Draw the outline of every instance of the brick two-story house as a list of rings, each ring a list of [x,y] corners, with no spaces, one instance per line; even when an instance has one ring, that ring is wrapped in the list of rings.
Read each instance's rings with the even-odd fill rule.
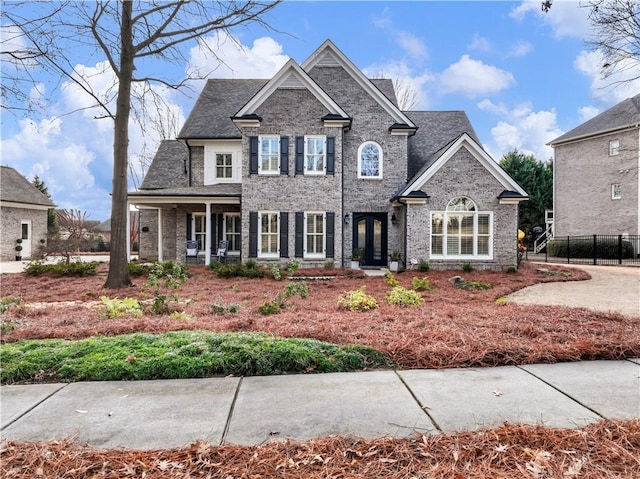
[[[625,100],[548,143],[554,148],[554,232],[556,236],[607,235],[640,235],[640,94]]]
[[[227,241],[227,256],[266,263],[299,260],[305,266],[321,266],[329,259],[338,267],[347,263],[355,247],[364,250],[364,266],[386,266],[390,252],[399,252],[404,259],[428,260],[433,267],[457,267],[468,261],[480,268],[499,268],[516,265],[517,205],[528,196],[483,149],[464,111],[400,111],[391,80],[369,79],[328,39],[301,65],[290,59],[272,79],[255,80],[209,79],[176,140],[162,142],[139,191],[129,193],[129,203],[140,207],[140,254],[141,258],[185,261],[187,241],[196,241],[199,254],[207,264],[215,255],[220,241]]]

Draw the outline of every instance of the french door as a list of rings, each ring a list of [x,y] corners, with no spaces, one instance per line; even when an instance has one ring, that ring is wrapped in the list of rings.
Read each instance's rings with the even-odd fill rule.
[[[362,263],[365,266],[385,266],[387,262],[387,213],[354,213],[353,238],[353,248],[361,248],[365,251]]]

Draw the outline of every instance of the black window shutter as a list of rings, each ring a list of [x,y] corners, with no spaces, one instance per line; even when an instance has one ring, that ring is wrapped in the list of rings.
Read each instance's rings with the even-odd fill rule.
[[[295,166],[296,170],[295,171],[296,175],[299,174],[304,174],[304,136],[300,136],[295,138],[295,144],[296,148],[295,155]]]
[[[326,258],[334,258],[335,254],[335,212],[326,212]]]
[[[258,174],[258,136],[250,136],[249,139],[249,172],[251,174]]]
[[[280,175],[288,175],[289,171],[289,138],[286,136],[282,136],[280,139]]]
[[[280,215],[280,258],[289,258],[288,249],[288,212],[281,212]]]
[[[258,212],[249,212],[249,257],[253,258],[257,257],[258,233]]]
[[[192,234],[192,214],[187,212],[186,217],[186,238],[187,240],[191,240]]]
[[[304,212],[295,212],[295,258],[302,258],[304,255]]]
[[[335,137],[327,137],[327,164],[326,175],[335,175]]]

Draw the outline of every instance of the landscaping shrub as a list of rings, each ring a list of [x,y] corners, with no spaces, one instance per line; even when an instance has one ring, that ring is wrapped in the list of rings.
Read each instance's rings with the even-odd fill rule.
[[[430,282],[429,278],[425,276],[421,279],[417,277],[412,277],[412,285],[414,290],[419,291],[431,291],[436,288]]]
[[[385,281],[389,286],[394,287],[399,285],[398,281],[394,276],[392,272],[388,270],[385,274]]]
[[[492,288],[491,284],[478,281],[463,280],[455,282],[455,286],[461,289],[466,290],[483,290]]]
[[[103,311],[107,317],[112,319],[130,315],[133,316],[143,316],[142,305],[135,298],[125,298],[122,300],[115,298],[111,299],[106,296],[101,296],[100,298],[103,304]]]
[[[388,304],[403,306],[417,305],[421,304],[423,300],[420,294],[416,291],[407,289],[401,286],[395,286],[392,290],[387,292],[386,296]]]
[[[237,263],[223,264],[215,262],[211,263],[210,268],[215,271],[218,276],[227,278],[236,277],[261,278],[265,275],[264,269],[259,266],[254,260],[248,260],[245,264]]]
[[[577,238],[575,239],[570,239],[568,245],[566,239],[558,239],[550,241],[547,246],[548,255],[557,257],[590,258],[594,258],[594,245],[593,238]],[[618,242],[616,237],[615,241],[599,241],[597,245],[596,254],[597,258],[608,259],[615,259],[619,258]],[[633,244],[624,240],[622,242],[622,259],[626,259],[633,258],[634,253]]]
[[[354,311],[367,311],[378,307],[375,297],[365,294],[366,286],[363,286],[357,290],[349,291],[339,296],[338,301],[338,306]]]
[[[430,263],[427,261],[423,259],[420,259],[419,264],[419,271],[424,272],[428,272],[430,269]]]
[[[46,263],[42,260],[33,260],[28,263],[24,270],[25,274],[29,276],[51,275],[52,276],[79,276],[79,277],[95,275],[99,262],[95,261],[88,262],[76,261],[63,261],[53,264]]]
[[[7,310],[13,307],[20,305],[21,299],[17,297],[11,296],[4,296],[0,298],[0,315],[4,314]]]
[[[473,265],[469,262],[464,262],[462,265],[462,269],[463,271],[468,273],[473,271],[474,270]]]
[[[136,277],[147,276],[151,269],[153,263],[128,262],[128,268],[130,276]]]

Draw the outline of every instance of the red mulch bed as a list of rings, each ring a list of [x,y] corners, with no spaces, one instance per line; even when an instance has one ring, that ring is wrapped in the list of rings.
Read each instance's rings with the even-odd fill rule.
[[[108,479],[133,477],[150,479],[171,478],[265,478],[272,477],[308,479],[321,478],[375,478],[398,479],[414,478],[445,479],[502,479],[527,478],[634,479],[640,477],[640,419],[628,421],[602,421],[579,430],[545,428],[540,426],[506,424],[502,427],[485,431],[415,437],[410,439],[385,438],[374,440],[361,440],[338,437],[329,437],[299,443],[287,442],[272,442],[262,446],[216,446],[205,443],[196,443],[187,448],[155,451],[98,450],[69,441],[27,443],[11,442],[2,444],[2,477],[8,479],[58,478],[79,479],[99,478]]]
[[[22,274],[5,274],[0,277],[3,296],[11,295],[21,298],[23,306],[11,309],[4,315],[15,328],[2,336],[2,342],[41,338],[84,338],[96,335],[114,335],[137,332],[159,333],[173,330],[198,329],[217,331],[264,331],[277,336],[311,338],[335,343],[368,345],[384,352],[401,368],[435,368],[503,365],[595,359],[618,359],[640,355],[640,321],[617,314],[596,312],[580,308],[517,305],[510,303],[496,303],[496,299],[526,286],[541,282],[589,279],[587,272],[550,265],[545,267],[551,271],[569,271],[571,276],[540,274],[537,266],[525,262],[516,274],[491,271],[431,271],[427,273],[407,271],[396,276],[402,286],[411,287],[411,278],[428,276],[436,290],[421,292],[425,303],[416,307],[391,306],[385,302],[385,294],[390,288],[382,277],[354,277],[351,270],[299,270],[306,275],[338,275],[332,280],[310,280],[308,299],[293,298],[290,306],[279,314],[268,316],[257,314],[257,307],[282,289],[286,283],[272,279],[220,278],[204,266],[191,266],[189,280],[178,292],[181,300],[191,300],[180,307],[193,319],[173,319],[167,316],[125,317],[107,320],[100,310],[100,295],[146,299],[153,298],[153,289],[145,285],[145,278],[134,278],[135,286],[120,290],[107,290],[102,287],[106,279],[107,265],[101,265],[96,276],[80,278],[28,277]],[[337,307],[338,295],[363,286],[378,299],[379,309],[367,312],[351,312]],[[467,291],[455,287],[449,279],[460,274],[466,279],[491,283],[491,290]],[[229,305],[235,303],[241,305],[237,314],[216,315],[211,308],[213,304]]]

